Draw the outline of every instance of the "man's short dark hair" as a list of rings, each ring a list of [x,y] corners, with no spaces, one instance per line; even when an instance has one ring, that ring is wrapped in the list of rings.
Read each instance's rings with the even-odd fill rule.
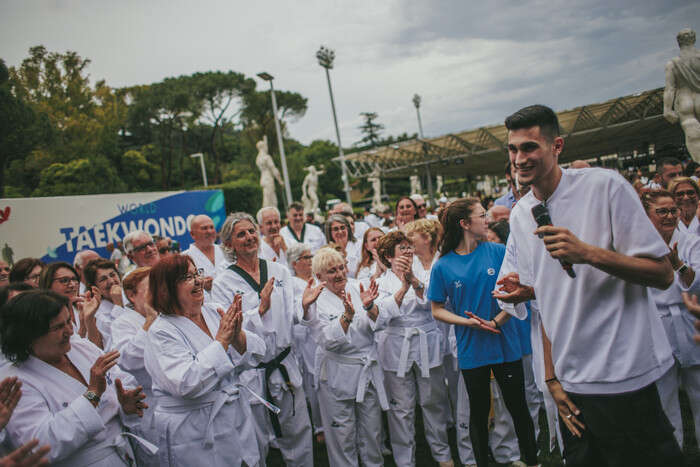
[[[24,362],[29,356],[33,342],[38,338],[48,333],[51,320],[58,316],[64,308],[70,309],[69,302],[67,298],[55,292],[47,290],[32,290],[17,295],[0,308],[0,320],[2,324],[0,328],[0,341],[2,352],[9,361],[16,362]]]
[[[533,105],[522,108],[506,118],[505,123],[506,128],[510,131],[540,126],[540,132],[548,141],[552,141],[561,134],[558,119],[556,113],[549,107],[542,105]]]
[[[666,166],[671,166],[682,165],[680,160],[674,157],[662,157],[664,158],[659,159],[657,165],[657,173],[662,175],[663,171],[663,167]]]
[[[114,262],[103,258],[99,258],[89,261],[83,271],[84,276],[85,280],[85,286],[89,288],[96,285],[97,275],[97,269],[112,269],[119,274],[118,270]]]
[[[292,210],[298,211],[302,211],[303,213],[304,208],[301,202],[294,202],[290,204],[287,209],[287,213]]]

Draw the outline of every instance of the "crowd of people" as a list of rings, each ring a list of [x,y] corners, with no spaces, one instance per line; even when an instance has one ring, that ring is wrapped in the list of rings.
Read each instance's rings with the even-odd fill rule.
[[[380,466],[388,453],[399,466],[416,466],[416,405],[420,406],[427,445],[439,466],[454,466],[446,429],[455,427],[460,463],[486,467],[490,461],[538,466],[539,416],[546,413],[552,447],[558,442],[567,466],[682,465],[683,432],[678,390],[687,392],[700,445],[700,342],[697,331],[700,255],[699,189],[694,171],[673,158],[660,161],[654,180],[635,185],[610,169],[558,167],[558,156],[564,148],[555,113],[543,106],[529,106],[508,117],[508,192],[490,205],[474,197],[445,201],[432,213],[421,195],[400,197],[394,209],[357,217],[345,202],[334,205],[322,226],[312,222],[297,202],[286,208],[286,225],[276,207],[265,207],[255,214],[231,212],[218,232],[208,215],[194,215],[189,226],[193,242],[182,254],[170,239],[154,239],[144,231],[131,231],[106,259],[87,249],[76,254],[73,264],[25,258],[11,266],[0,260],[0,423],[4,454],[0,465],[231,465],[264,466],[270,446],[279,450],[287,466],[314,466],[313,439],[325,446],[331,466]]]

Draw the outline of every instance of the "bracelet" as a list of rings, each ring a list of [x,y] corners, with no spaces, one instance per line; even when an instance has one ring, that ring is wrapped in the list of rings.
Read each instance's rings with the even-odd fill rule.
[[[365,306],[363,305],[364,310],[366,311],[370,311],[374,306],[374,302],[371,302],[369,306]]]
[[[345,322],[346,324],[350,325],[352,321],[352,318],[348,318],[346,314],[344,312],[341,316],[341,320]]]
[[[546,379],[545,382],[547,384],[553,381],[558,381],[558,378],[556,377],[551,377],[553,378]]]
[[[496,318],[492,319],[492,321],[494,324],[495,329],[499,329],[500,327],[500,326],[496,320],[494,319]]]

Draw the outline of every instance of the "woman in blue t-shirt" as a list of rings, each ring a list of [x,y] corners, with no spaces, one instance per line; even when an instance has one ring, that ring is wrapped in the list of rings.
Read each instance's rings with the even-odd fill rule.
[[[436,319],[455,325],[459,363],[469,396],[471,437],[477,466],[488,466],[488,416],[490,408],[490,374],[493,373],[502,392],[505,404],[513,420],[523,461],[528,465],[537,465],[537,449],[533,422],[529,414],[525,396],[521,346],[516,323],[508,320],[509,315],[500,310],[492,294],[505,252],[504,245],[486,242],[487,227],[485,210],[476,198],[462,198],[451,203],[441,217],[444,234],[441,244],[441,257],[433,267],[428,294],[432,304],[432,313]],[[445,308],[445,302],[449,299],[453,312]]]

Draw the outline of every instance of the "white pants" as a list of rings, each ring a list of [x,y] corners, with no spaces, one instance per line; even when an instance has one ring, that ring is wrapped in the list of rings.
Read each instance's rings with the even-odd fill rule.
[[[318,394],[321,416],[323,423],[325,439],[330,465],[334,467],[354,467],[359,466],[358,455],[364,467],[383,466],[383,458],[381,452],[381,409],[376,389],[370,384],[365,394],[364,401],[359,403],[352,399],[348,400],[338,400],[324,381],[319,381]]]
[[[261,455],[261,465],[264,465],[264,461],[267,455],[270,441],[274,440],[276,445],[280,450],[287,466],[313,466],[312,432],[304,390],[300,387],[294,387],[294,399],[290,391],[283,391],[281,398],[273,397],[272,403],[281,409],[278,415],[282,434],[280,438],[275,437],[267,408],[260,404],[251,405],[251,409],[255,418],[256,434]]]
[[[303,368],[302,377],[303,385],[311,414],[311,422],[313,426],[313,430],[314,434],[323,432],[323,428],[321,418],[317,391],[314,380],[315,376],[304,366]]]
[[[456,438],[459,456],[462,463],[466,465],[475,465],[476,462],[470,437],[469,426],[469,399],[464,380],[460,371],[458,377],[457,392],[458,394],[456,416]]]
[[[682,386],[686,392],[689,400],[695,426],[695,430],[698,446],[700,446],[700,366],[698,365],[684,368],[680,367],[679,362],[675,362],[673,367],[656,382],[657,388],[662,405],[666,414],[674,429],[674,434],[680,447],[683,448],[683,427],[682,423],[679,399],[679,387]]]
[[[396,372],[384,371],[384,380],[387,396],[390,400],[390,407],[387,416],[393,456],[396,464],[399,467],[416,465],[415,450],[416,446],[415,435],[415,411],[416,401],[420,404],[424,422],[425,434],[434,459],[438,462],[443,462],[451,460],[451,456],[446,429],[449,409],[448,404],[444,369],[441,365],[430,369],[428,378],[420,377],[420,370],[414,363],[404,377],[398,377]]]

